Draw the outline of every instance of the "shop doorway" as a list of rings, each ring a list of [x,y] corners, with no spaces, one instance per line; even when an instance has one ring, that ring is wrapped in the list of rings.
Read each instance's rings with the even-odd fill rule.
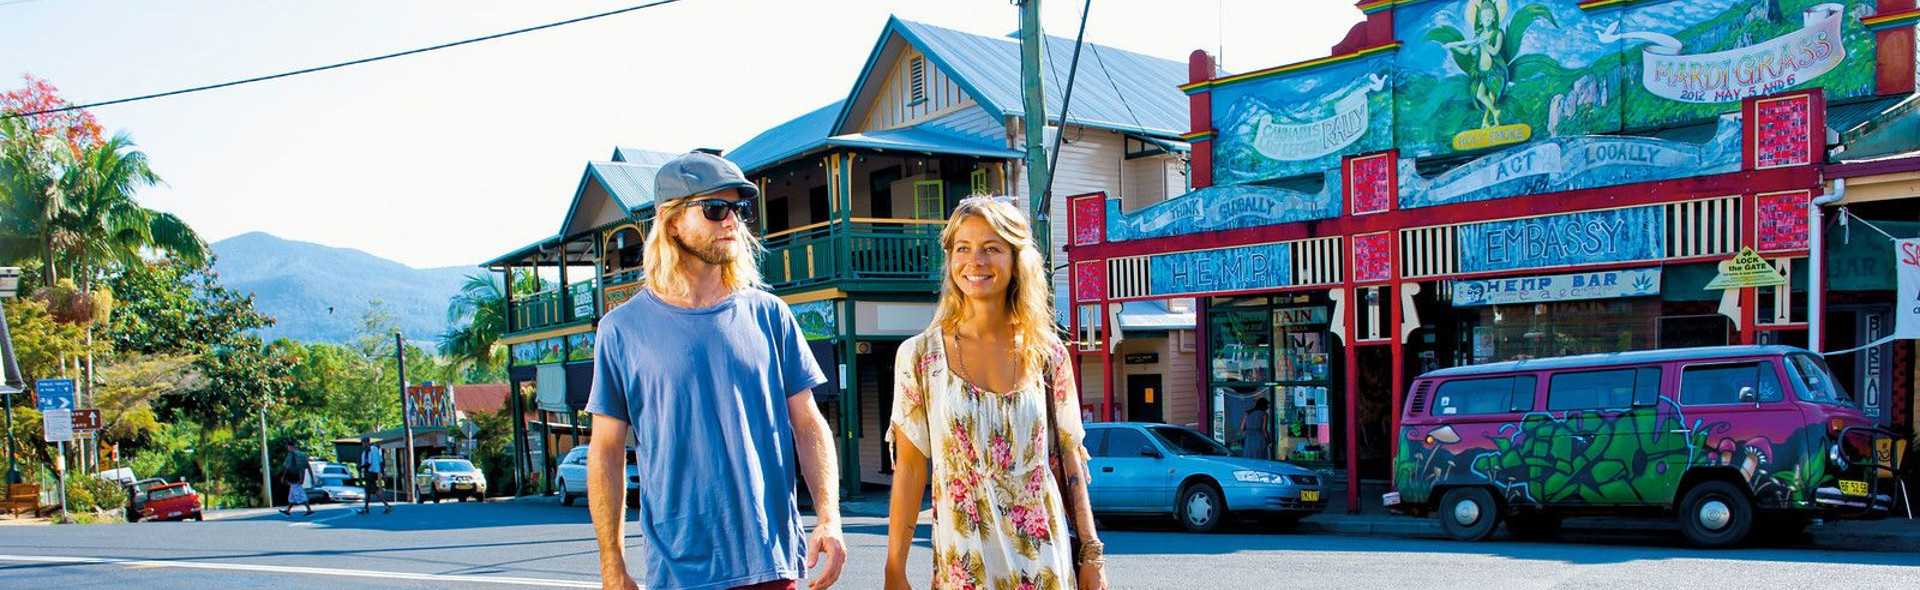
[[[1162,399],[1164,390],[1162,386],[1162,376],[1158,374],[1127,375],[1127,415],[1131,421],[1142,422],[1163,423]]]
[[[1825,357],[1837,383],[1845,388],[1856,406],[1880,427],[1890,427],[1893,423],[1894,413],[1891,406],[1894,370],[1892,345],[1881,345],[1846,354]],[[1892,330],[1892,305],[1831,306],[1826,316],[1826,349],[1833,350],[1851,348],[1886,337]]]
[[[1359,346],[1355,351],[1357,366],[1363,369],[1357,372],[1357,449],[1361,479],[1390,479],[1393,448],[1391,430],[1394,409],[1392,405],[1393,385],[1391,367],[1394,360],[1390,346]]]

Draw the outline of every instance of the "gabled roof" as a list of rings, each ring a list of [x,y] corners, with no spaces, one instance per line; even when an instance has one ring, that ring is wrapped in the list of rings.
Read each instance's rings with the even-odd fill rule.
[[[760,168],[794,157],[823,146],[844,103],[837,101],[809,112],[765,131],[725,154],[726,158],[732,161],[750,174]]]
[[[674,153],[654,151],[628,147],[616,147],[611,160],[617,162],[658,166],[680,155]]]
[[[589,162],[558,234],[564,238],[582,234],[625,218],[637,211],[650,208],[654,201],[654,179],[660,169],[660,165],[646,165],[621,162],[596,162]],[[604,202],[599,199],[603,195],[612,196],[612,202]],[[601,187],[601,191],[590,190],[596,186]]]
[[[1188,82],[1187,64],[1089,43],[1083,45],[1067,123],[1177,139],[1190,126],[1188,97],[1177,88]],[[992,115],[999,117],[1023,114],[1019,40],[1011,38],[983,36],[895,18],[889,20],[848,100],[858,108],[862,89],[886,74],[881,57],[890,54],[888,44],[896,35],[913,46],[947,74]],[[1074,47],[1073,39],[1047,36],[1044,53],[1047,64],[1042,73],[1049,121],[1058,123]],[[848,107],[835,119],[834,130],[845,130],[848,117],[858,109]]]
[[[987,142],[940,132],[938,119],[907,128],[866,134],[841,134],[850,118],[870,104],[861,91],[887,74],[888,57],[898,55],[897,39],[913,46],[949,75],[993,117],[1022,114],[1019,43],[1016,39],[982,36],[894,18],[890,18],[847,99],[815,109],[758,135],[725,155],[749,173],[830,145],[996,157],[1019,157],[1019,152],[1002,145],[985,148]],[[1149,138],[1176,139],[1189,128],[1189,101],[1177,87],[1187,82],[1187,64],[1088,43],[1083,48],[1067,123],[1131,133]],[[1044,70],[1050,120],[1057,123],[1073,48],[1073,40],[1048,36],[1046,51],[1049,66]]]

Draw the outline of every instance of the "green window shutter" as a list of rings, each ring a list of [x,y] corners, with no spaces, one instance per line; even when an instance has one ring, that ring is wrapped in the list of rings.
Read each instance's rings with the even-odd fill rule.
[[[987,169],[983,167],[975,170],[971,173],[971,189],[970,194],[977,195],[992,194],[989,185],[989,178]]]

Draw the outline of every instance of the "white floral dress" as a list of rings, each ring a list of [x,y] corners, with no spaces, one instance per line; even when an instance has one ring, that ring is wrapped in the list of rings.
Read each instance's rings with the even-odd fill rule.
[[[1070,590],[1074,574],[1067,536],[1067,521],[1043,436],[1047,425],[1045,403],[1054,403],[1059,449],[1073,450],[1068,456],[1084,465],[1083,432],[1071,371],[1064,370],[1065,346],[1056,347],[1046,388],[1038,377],[1008,394],[994,393],[961,379],[948,367],[940,329],[933,328],[904,342],[897,355],[894,404],[887,440],[892,445],[896,435],[906,437],[930,458],[934,513],[932,540],[934,555],[933,590]]]

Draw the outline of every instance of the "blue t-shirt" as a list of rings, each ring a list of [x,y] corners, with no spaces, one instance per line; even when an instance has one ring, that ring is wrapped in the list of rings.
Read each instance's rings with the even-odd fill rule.
[[[647,588],[655,590],[701,590],[734,587],[802,577],[804,541],[795,496],[797,460],[787,398],[825,383],[824,375],[806,345],[801,328],[787,305],[773,294],[746,289],[713,306],[699,309],[678,308],[661,301],[644,288],[634,298],[604,316],[598,327],[594,377],[587,411],[629,422],[634,432],[641,502],[638,525],[646,540]]]

